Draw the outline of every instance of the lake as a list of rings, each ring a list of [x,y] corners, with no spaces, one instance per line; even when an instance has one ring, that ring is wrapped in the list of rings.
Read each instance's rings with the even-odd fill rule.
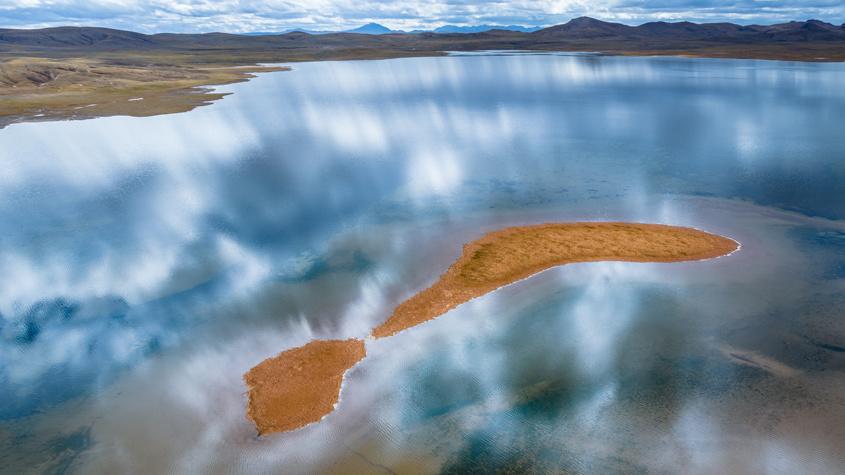
[[[845,64],[493,52],[432,58],[294,64],[292,69],[217,88],[232,94],[212,105],[177,115],[19,124],[0,130],[0,471],[4,473],[560,473],[843,473],[845,462]],[[675,264],[587,263],[555,268],[483,297],[409,331],[368,343],[368,357],[347,374],[339,405],[326,419],[298,431],[259,438],[245,414],[244,372],[268,357],[316,338],[364,337],[403,300],[435,281],[471,239],[503,226],[577,220],[639,221],[691,226],[739,240],[742,250],[723,259]]]

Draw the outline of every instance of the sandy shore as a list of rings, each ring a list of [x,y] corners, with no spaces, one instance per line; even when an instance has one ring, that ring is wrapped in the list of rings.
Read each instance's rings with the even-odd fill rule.
[[[400,304],[385,322],[373,330],[372,337],[383,338],[437,317],[472,299],[550,268],[570,263],[599,261],[672,262],[700,260],[726,255],[738,249],[739,244],[734,240],[691,228],[652,224],[601,222],[555,223],[507,228],[489,233],[465,245],[461,256],[433,285]],[[252,368],[244,377],[249,389],[248,416],[255,424],[260,434],[296,429],[317,421],[332,411],[338,400],[344,373],[365,356],[365,343],[358,339],[313,341],[304,346],[286,351]]]

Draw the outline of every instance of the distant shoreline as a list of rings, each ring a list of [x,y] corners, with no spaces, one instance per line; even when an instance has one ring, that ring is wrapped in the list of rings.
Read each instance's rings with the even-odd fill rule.
[[[210,104],[229,94],[214,91],[213,87],[247,81],[262,72],[289,71],[289,67],[272,67],[255,65],[202,67],[192,70],[184,70],[171,66],[155,68],[140,66],[112,66],[96,60],[72,59],[60,61],[48,59],[17,58],[0,64],[0,71],[13,75],[55,76],[60,80],[62,74],[77,76],[54,88],[44,88],[40,86],[20,87],[0,94],[0,129],[16,123],[90,119],[113,116],[143,117],[185,112]]]
[[[64,27],[35,30],[0,29],[0,127],[22,122],[95,118],[114,115],[145,116],[182,112],[216,101],[225,95],[208,89],[215,86],[248,80],[252,73],[274,70],[259,65],[335,60],[358,60],[442,56],[448,51],[473,52],[496,50],[589,53],[624,56],[673,56],[732,59],[755,59],[812,62],[845,62],[845,27],[812,20],[771,25],[702,24],[653,22],[633,27],[584,17],[534,32],[493,30],[477,33],[438,34],[432,33],[379,35],[344,33],[313,35],[300,32],[259,36],[223,34],[143,34],[127,31],[90,27]]]
[[[112,73],[108,80],[120,84],[114,87],[102,87],[94,81],[99,78],[84,79],[71,85],[54,90],[37,86],[28,88],[0,89],[0,100],[4,101],[0,111],[0,130],[10,125],[22,123],[73,120],[85,120],[113,116],[146,117],[186,112],[215,102],[230,94],[215,92],[214,87],[249,81],[258,73],[292,71],[291,66],[262,66],[258,63],[234,65],[220,64],[185,69],[186,76],[173,79],[167,78],[167,70],[151,66],[136,66],[133,71]],[[810,62],[845,62],[845,59],[820,58],[788,59],[766,56],[724,56],[716,52],[641,51],[522,50],[507,50],[512,54],[549,53],[579,53],[587,55],[630,57],[662,57]],[[96,59],[70,59],[65,61],[37,58],[15,58],[4,63],[0,58],[0,72],[24,69],[39,71],[48,76],[53,69],[64,68],[68,62],[75,69],[93,71],[110,67]],[[421,53],[380,55],[376,52],[343,58],[329,58],[278,62],[288,64],[330,61],[377,60],[423,57],[447,57],[450,51]],[[459,51],[468,55],[482,55],[493,50]],[[143,82],[133,81],[130,75],[147,75]]]
[[[611,261],[668,263],[709,259],[732,254],[740,248],[740,242],[693,228],[656,224],[613,222],[573,222],[510,227],[489,233],[463,246],[463,253],[434,284],[401,303],[387,320],[372,331],[370,338],[386,338],[440,316],[469,301],[554,267],[573,263]],[[344,340],[314,340],[303,346],[285,351],[260,363],[244,375],[248,394],[247,416],[255,425],[259,435],[294,430],[319,421],[333,410],[338,401],[345,373],[366,356],[365,340],[353,339]]]

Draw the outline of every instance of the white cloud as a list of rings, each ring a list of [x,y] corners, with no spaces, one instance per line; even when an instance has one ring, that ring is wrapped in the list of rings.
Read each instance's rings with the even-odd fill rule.
[[[582,0],[503,1],[497,0],[456,1],[450,0],[353,1],[349,0],[151,0],[0,0],[0,27],[38,27],[73,24],[107,26],[147,32],[170,31],[184,32],[213,31],[245,32],[254,31],[279,31],[296,27],[337,30],[355,27],[370,21],[378,22],[395,29],[431,28],[444,24],[510,24],[543,25],[562,23],[573,17],[587,15],[604,19],[635,23],[652,20],[677,20],[757,22],[763,23],[797,19],[818,18],[836,23],[845,22],[845,7],[840,0],[779,1],[735,0],[685,0],[681,1],[607,0],[586,1]]]

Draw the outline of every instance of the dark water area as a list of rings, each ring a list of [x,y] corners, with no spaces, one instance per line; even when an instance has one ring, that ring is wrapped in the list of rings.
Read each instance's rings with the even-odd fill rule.
[[[678,58],[632,58],[553,54],[488,54],[375,61],[309,63],[218,89],[233,93],[217,103],[180,115],[12,125],[0,135],[0,473],[840,473],[845,471],[845,140],[845,65]],[[316,338],[365,337],[401,301],[432,283],[460,253],[461,244],[502,226],[573,220],[624,220],[692,226],[734,238],[743,245],[737,254],[714,260],[676,264],[588,263],[552,269],[456,308],[442,317],[391,338],[368,342],[368,357],[348,373],[337,410],[321,422],[295,432],[259,438],[245,415],[244,372],[269,356]]]

